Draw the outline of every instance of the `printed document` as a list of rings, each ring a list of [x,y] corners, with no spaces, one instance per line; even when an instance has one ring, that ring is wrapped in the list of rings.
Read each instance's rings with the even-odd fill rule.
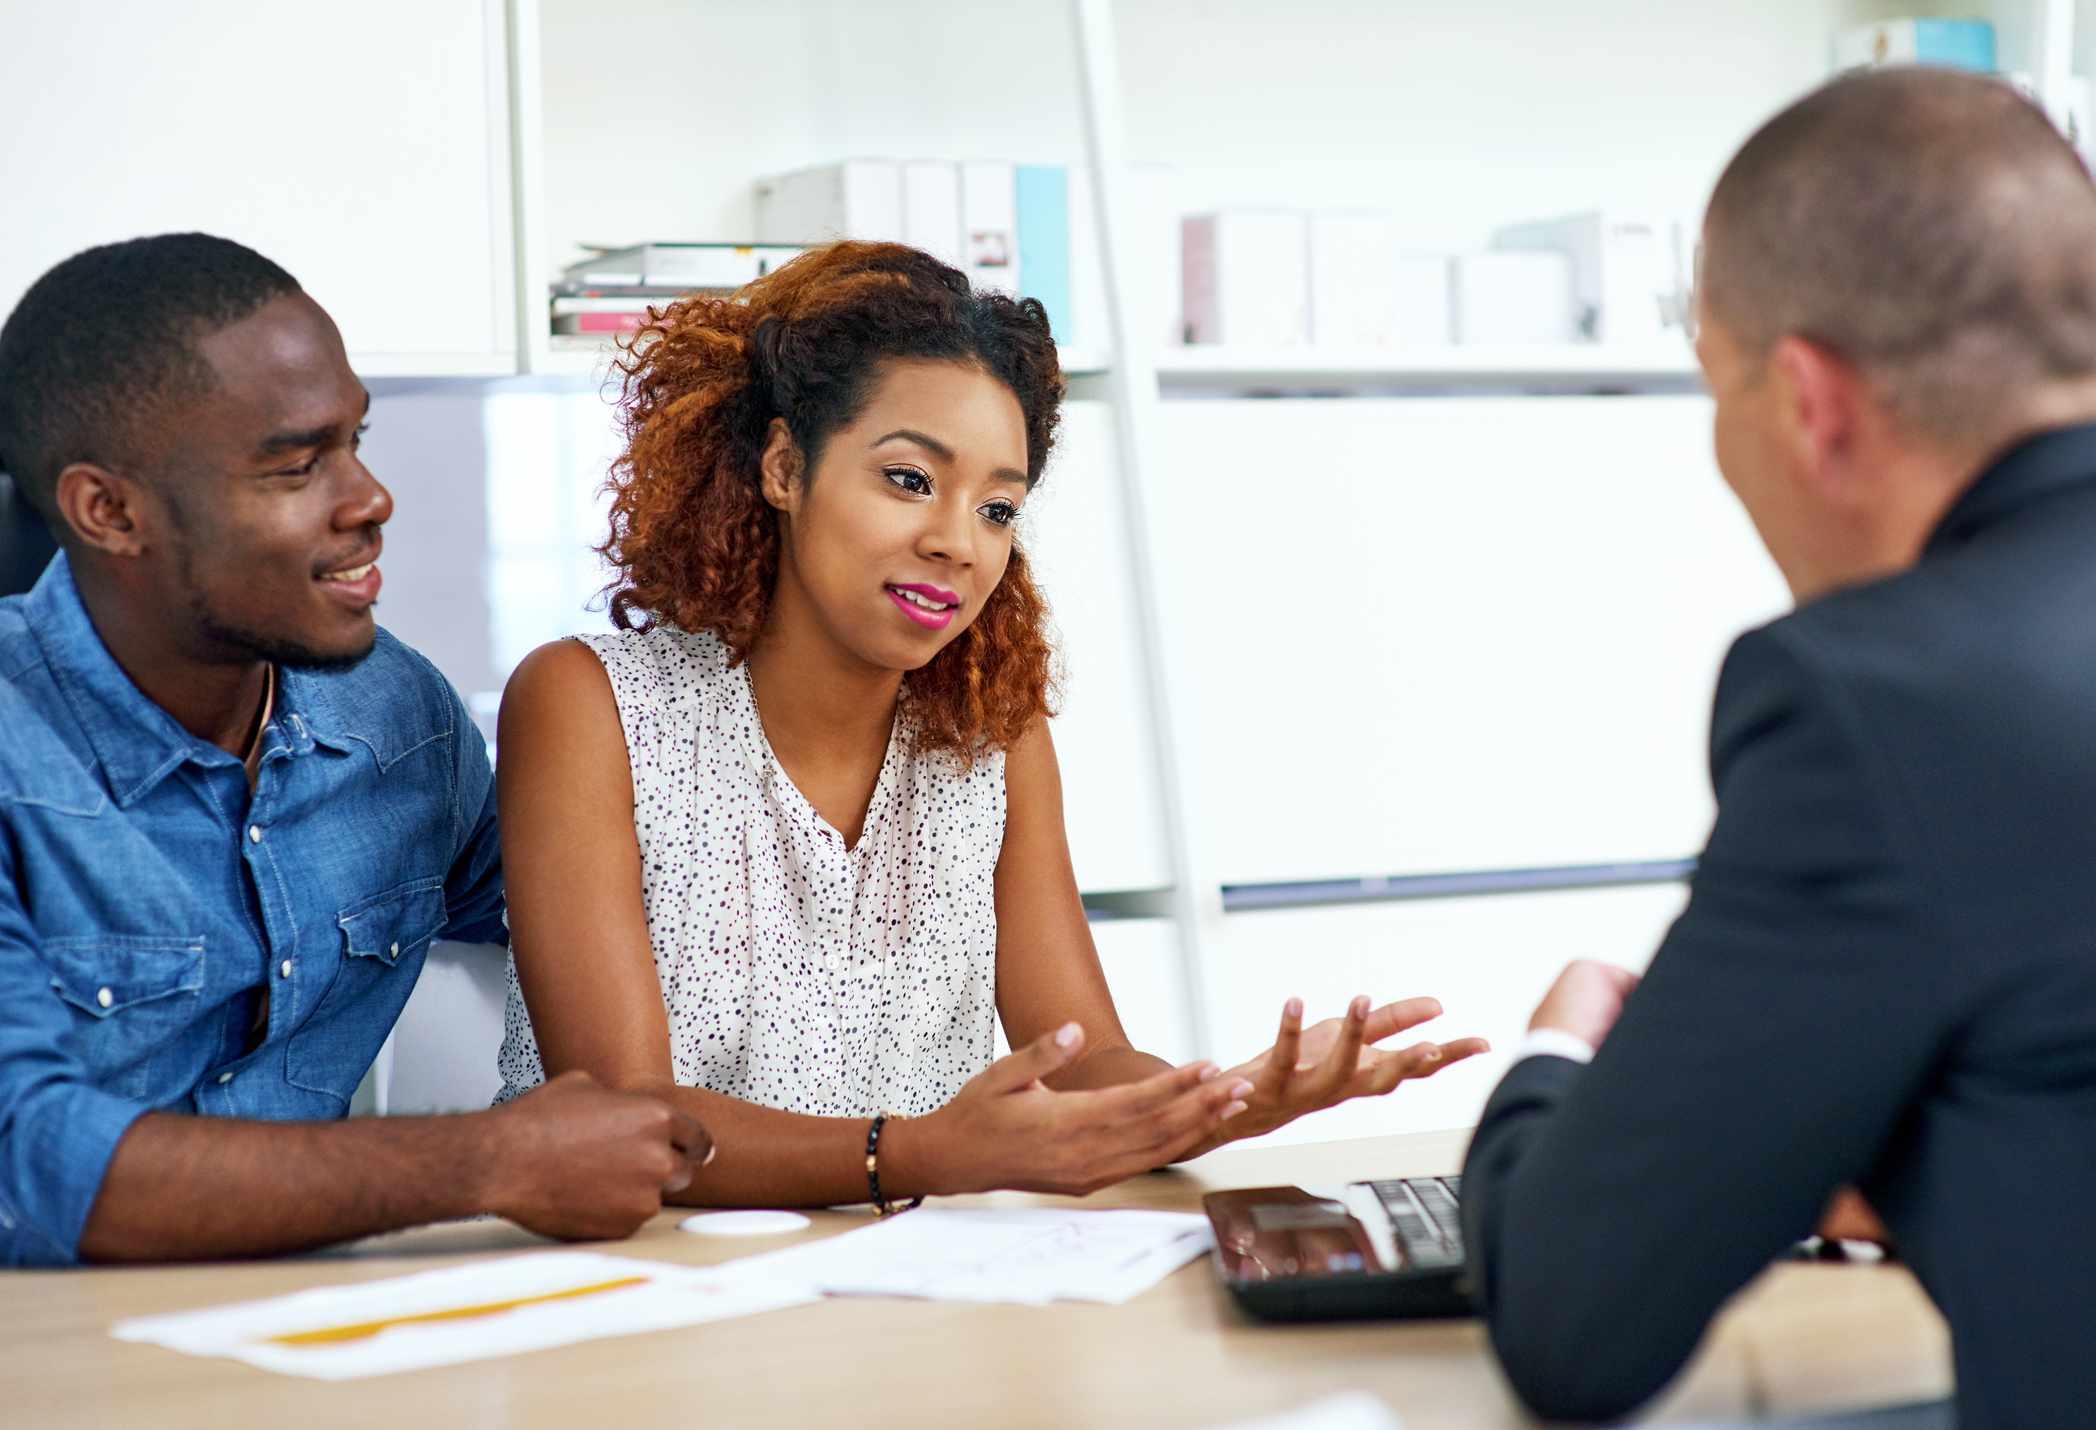
[[[326,1380],[341,1380],[471,1361],[607,1337],[683,1326],[808,1303],[817,1297],[788,1284],[696,1268],[581,1252],[548,1252],[481,1261],[402,1277],[310,1290],[267,1300],[123,1321],[111,1329],[116,1339],[157,1344],[192,1355],[231,1357],[266,1370]]]
[[[1141,1293],[1212,1247],[1210,1224],[1203,1215],[1135,1210],[1078,1211],[1053,1208],[969,1209],[930,1208],[910,1212],[843,1235],[733,1262],[727,1268],[765,1281],[798,1285],[830,1295],[891,1296],[981,1302],[1040,1304],[1061,1300],[1120,1304]]]

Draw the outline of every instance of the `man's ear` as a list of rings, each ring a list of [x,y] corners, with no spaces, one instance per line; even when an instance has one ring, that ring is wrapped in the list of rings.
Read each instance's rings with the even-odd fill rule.
[[[784,419],[774,417],[770,423],[766,446],[760,459],[760,490],[766,502],[775,509],[789,513],[797,512],[802,492],[803,458]]]
[[[136,479],[89,462],[75,462],[60,471],[55,490],[55,505],[60,520],[78,544],[112,556],[129,557],[140,555],[145,547],[143,524],[144,491]]]
[[[1861,371],[1835,351],[1803,337],[1787,336],[1774,343],[1768,360],[1776,383],[1784,429],[1796,457],[1795,470],[1815,488],[1820,499],[1844,506],[1856,501],[1867,472],[1856,460],[1874,395]]]

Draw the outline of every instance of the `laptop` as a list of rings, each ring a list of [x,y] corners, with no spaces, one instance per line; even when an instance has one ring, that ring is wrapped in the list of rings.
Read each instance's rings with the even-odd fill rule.
[[[1202,1201],[1215,1233],[1214,1263],[1227,1289],[1249,1314],[1267,1320],[1467,1317],[1476,1314],[1467,1280],[1458,1206],[1461,1178],[1451,1176],[1404,1178],[1350,1183],[1336,1198],[1316,1195],[1296,1187],[1270,1187],[1210,1193]]]

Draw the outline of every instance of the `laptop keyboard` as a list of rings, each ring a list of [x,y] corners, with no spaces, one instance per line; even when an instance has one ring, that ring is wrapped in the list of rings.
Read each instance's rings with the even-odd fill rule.
[[[1363,1184],[1385,1216],[1403,1265],[1415,1270],[1432,1270],[1459,1267],[1465,1261],[1459,1211],[1460,1177],[1450,1176],[1373,1181]]]

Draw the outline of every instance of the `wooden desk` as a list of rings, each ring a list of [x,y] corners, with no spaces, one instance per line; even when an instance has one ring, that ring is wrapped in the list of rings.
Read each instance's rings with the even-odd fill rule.
[[[1476,1322],[1263,1326],[1239,1316],[1204,1260],[1126,1306],[1024,1307],[848,1300],[669,1332],[607,1340],[526,1356],[331,1385],[110,1339],[109,1324],[127,1318],[398,1274],[546,1244],[506,1224],[480,1221],[398,1234],[307,1257],[254,1264],[0,1274],[0,1423],[214,1430],[333,1426],[598,1427],[977,1425],[1012,1426],[1201,1426],[1288,1409],[1335,1391],[1362,1387],[1379,1395],[1416,1429],[1528,1424],[1498,1375]],[[1949,1392],[1948,1341],[1941,1321],[1904,1270],[1789,1264],[1773,1269],[1727,1309],[1689,1370],[1653,1409],[1658,1420],[1739,1418],[1924,1400]],[[1207,1189],[1292,1182],[1318,1187],[1360,1178],[1454,1171],[1467,1132],[1223,1152],[1176,1172],[1140,1178],[1094,1197],[1091,1205],[1194,1209]],[[702,1265],[865,1224],[862,1214],[818,1213],[814,1230],[783,1238],[724,1239],[680,1233],[675,1212],[607,1251]]]

